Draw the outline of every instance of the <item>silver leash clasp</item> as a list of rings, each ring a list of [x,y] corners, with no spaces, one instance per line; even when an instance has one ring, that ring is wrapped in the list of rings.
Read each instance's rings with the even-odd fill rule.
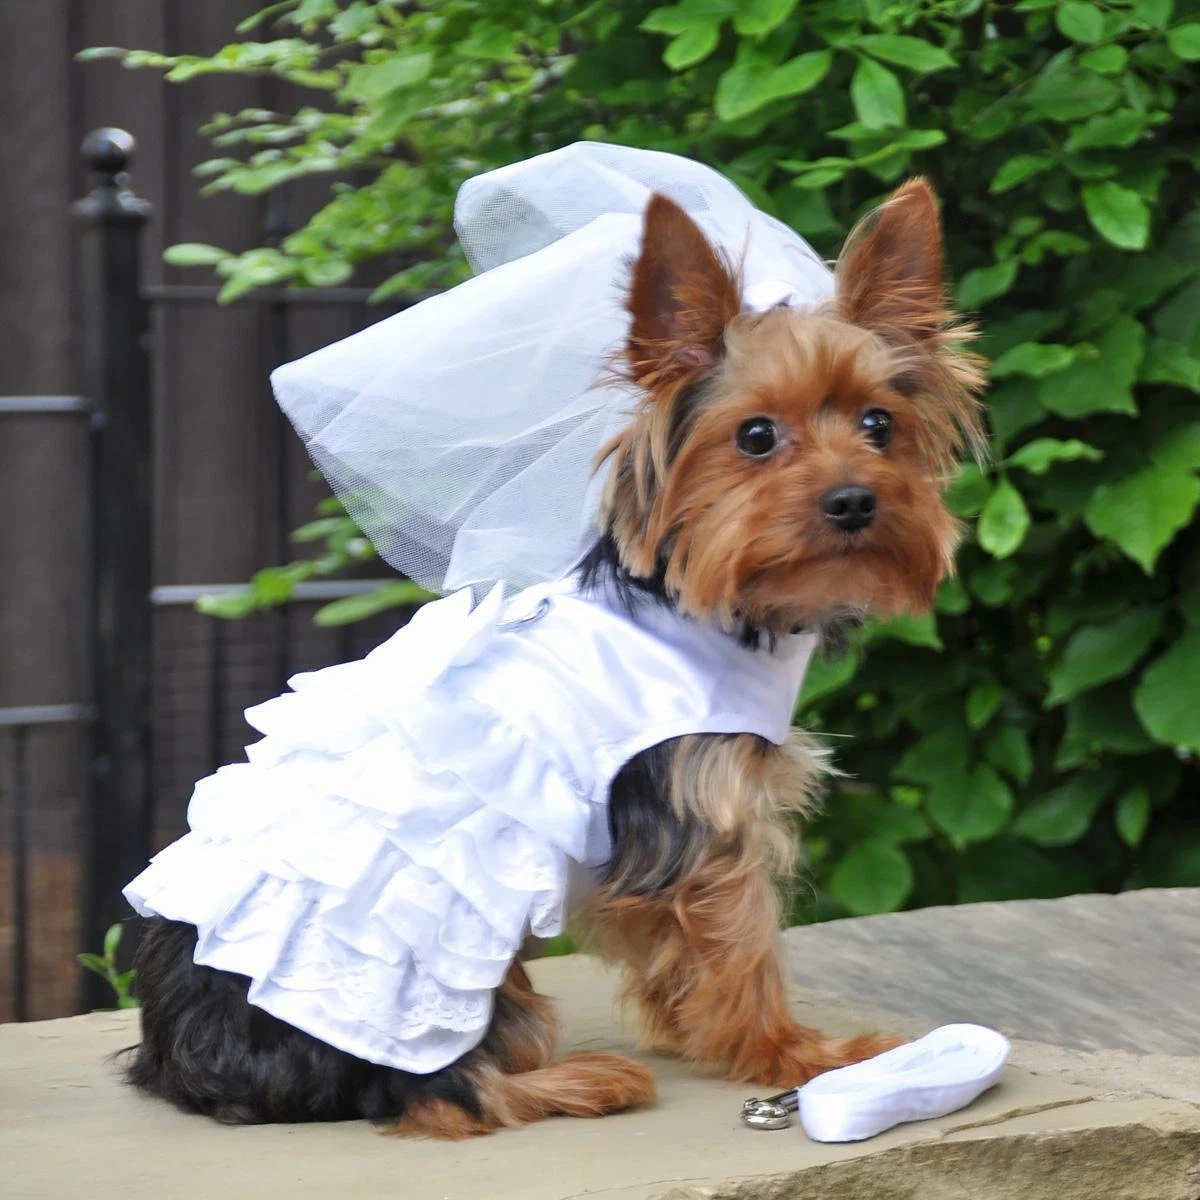
[[[791,1114],[798,1110],[798,1087],[794,1087],[776,1095],[762,1100],[756,1097],[745,1100],[741,1109],[742,1121],[751,1128],[771,1130],[786,1128],[791,1124]]]

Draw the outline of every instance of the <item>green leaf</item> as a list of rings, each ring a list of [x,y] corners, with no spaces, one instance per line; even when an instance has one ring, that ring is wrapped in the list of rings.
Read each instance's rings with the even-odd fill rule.
[[[1111,181],[1085,184],[1082,193],[1085,211],[1092,225],[1107,241],[1123,249],[1142,250],[1148,244],[1150,225],[1150,212],[1146,203],[1137,192]]]
[[[790,16],[797,6],[798,0],[741,0],[733,16],[733,26],[738,35],[758,37],[770,32],[780,25]]]
[[[81,953],[76,955],[76,961],[86,969],[93,972],[103,978],[108,978],[108,964],[101,956],[91,953]]]
[[[1076,353],[1074,348],[1059,344],[1030,342],[1025,342],[1005,351],[992,363],[991,374],[993,378],[1003,378],[1014,375],[1025,375],[1039,377],[1063,370],[1074,361]]]
[[[927,806],[934,823],[960,845],[992,837],[1007,825],[1013,806],[1013,796],[1008,786],[990,765],[979,764],[966,776],[942,778],[930,788],[927,797]]]
[[[122,939],[123,927],[120,923],[113,923],[106,932],[103,943],[103,949],[104,957],[110,961],[114,960]]]
[[[343,96],[348,99],[365,101],[376,100],[390,92],[404,88],[411,88],[424,81],[431,75],[434,60],[432,52],[395,55],[374,63],[356,64],[349,69],[342,92]]]
[[[1007,160],[996,172],[992,179],[989,190],[993,194],[1002,194],[1014,188],[1051,168],[1055,161],[1047,155],[1019,154]]]
[[[997,483],[982,510],[979,520],[977,534],[980,546],[995,558],[1002,559],[1010,556],[1022,545],[1031,523],[1030,515],[1020,494],[1005,475]]]
[[[971,571],[969,578],[970,589],[985,606],[996,607],[1004,604],[1011,598],[1016,579],[1020,573],[1020,565],[1010,560],[1005,561],[995,560]]]
[[[1165,28],[1171,17],[1174,4],[1174,0],[1133,0],[1133,11],[1136,16],[1154,28],[1161,29]]]
[[[1038,438],[1021,447],[1008,458],[1006,465],[1023,469],[1035,475],[1044,475],[1054,463],[1084,460],[1091,462],[1102,461],[1104,453],[1095,447],[1076,439],[1061,440],[1050,438]]]
[[[1150,456],[1154,465],[1165,471],[1177,473],[1200,469],[1200,420],[1174,426],[1151,447]]]
[[[1068,0],[1057,8],[1055,15],[1056,24],[1060,32],[1066,37],[1074,41],[1090,45],[1100,41],[1104,34],[1105,24],[1103,15],[1099,9],[1093,5],[1075,0]]]
[[[1184,61],[1195,61],[1200,60],[1200,23],[1189,23],[1171,28],[1167,33],[1166,39],[1168,47],[1178,58]]]
[[[353,265],[341,259],[328,258],[330,259],[311,259],[301,263],[300,274],[305,283],[314,287],[334,287],[345,283],[353,274]]]
[[[1150,795],[1144,787],[1134,786],[1122,794],[1115,805],[1114,821],[1118,834],[1125,843],[1133,849],[1141,844],[1149,823],[1151,808]]]
[[[208,594],[199,597],[196,602],[196,610],[201,614],[227,620],[242,619],[257,610],[258,606],[252,587],[245,587],[225,592]]]
[[[349,518],[340,515],[320,518],[294,529],[290,535],[291,542],[304,543],[322,540],[336,534],[341,533],[353,527],[353,523]]]
[[[853,679],[859,664],[859,654],[855,651],[834,658],[814,657],[806,673],[798,706],[799,710],[807,709],[817,701],[839,690]]]
[[[830,877],[830,889],[838,901],[854,915],[864,915],[893,911],[901,907],[911,892],[914,882],[913,873],[905,853],[894,844],[878,840],[868,840],[852,847],[841,860]]]
[[[1012,725],[1001,725],[990,733],[984,744],[984,752],[986,760],[1003,771],[1022,786],[1027,783],[1033,772],[1033,760],[1027,734],[1021,729]]]
[[[1051,792],[1034,800],[1019,813],[1013,823],[1013,830],[1019,837],[1044,847],[1071,845],[1084,836],[1107,792],[1108,780],[1098,773],[1081,773]]]
[[[921,811],[894,803],[884,803],[873,807],[869,819],[869,834],[872,839],[897,844],[904,844],[926,840],[933,833],[928,821]]]
[[[329,31],[340,41],[349,41],[362,37],[375,23],[375,5],[364,0],[356,0],[338,14],[329,22]]]
[[[341,626],[359,621],[396,607],[416,605],[432,598],[430,593],[411,581],[399,580],[382,585],[371,592],[342,598],[326,604],[313,615],[313,623],[322,627]]]
[[[960,306],[966,309],[974,309],[1010,291],[1017,277],[1018,263],[1012,259],[986,267],[976,268],[965,273],[959,283],[957,291]]]
[[[1145,114],[1132,109],[1125,109],[1111,113],[1099,115],[1074,128],[1065,145],[1066,151],[1073,153],[1088,149],[1107,147],[1128,147],[1140,140],[1146,130],[1148,122]]]
[[[487,21],[478,21],[473,25],[469,36],[458,43],[458,53],[466,57],[498,62],[512,58],[518,46],[519,36],[516,32],[499,24]]]
[[[933,72],[954,67],[956,61],[946,50],[916,37],[900,35],[870,34],[856,37],[854,47],[884,61],[922,73]]]
[[[229,257],[229,253],[215,246],[201,243],[180,243],[168,247],[163,253],[163,259],[168,265],[184,267],[215,264]]]
[[[1103,754],[1142,754],[1154,748],[1154,743],[1140,723],[1132,707],[1128,681],[1121,680],[1107,686],[1090,690],[1072,700],[1067,706],[1065,731],[1055,758],[1055,767],[1061,770],[1071,769]]]
[[[332,15],[337,11],[335,0],[301,0],[291,15],[291,20],[297,24],[305,24],[311,21],[322,19]]]
[[[753,56],[731,66],[718,81],[715,96],[715,109],[721,120],[732,121],[748,115],[773,101],[802,94],[817,86],[828,72],[832,63],[832,54],[828,51],[816,51],[800,55],[774,68],[769,68]]]
[[[1098,412],[1138,413],[1132,390],[1145,352],[1145,329],[1133,316],[1119,314],[1095,339],[1096,354],[1088,356],[1081,354],[1060,373],[1041,381],[1036,391],[1042,407],[1061,416],[1076,418]]]
[[[1200,695],[1197,690],[1200,677],[1200,629],[1189,630],[1148,666],[1134,692],[1134,708],[1146,729],[1161,743],[1200,754]]]
[[[1141,470],[1114,483],[1100,484],[1084,511],[1085,520],[1095,534],[1112,542],[1150,574],[1161,552],[1190,521],[1200,499],[1200,480],[1188,470],[1165,470],[1157,465]]]
[[[1057,706],[1082,693],[1129,672],[1148,650],[1158,636],[1164,615],[1159,609],[1137,607],[1130,609],[1107,624],[1082,626],[1069,639],[1058,662],[1048,673],[1050,687],[1045,703],[1046,707]]]
[[[906,114],[904,91],[898,79],[891,71],[869,58],[861,58],[854,72],[850,87],[851,100],[858,119],[868,128],[876,130],[901,127],[905,124]]]
[[[1037,75],[1025,96],[1025,104],[1038,116],[1049,121],[1069,123],[1110,109],[1124,94],[1115,82],[1078,67],[1067,58],[1055,59]]]
[[[930,611],[917,616],[903,615],[891,618],[885,621],[873,621],[868,628],[869,641],[889,640],[902,642],[912,646],[929,648],[937,650],[943,649],[943,644],[938,634],[935,615]]]
[[[1085,52],[1079,59],[1080,65],[1099,74],[1114,75],[1123,71],[1128,61],[1128,52],[1121,45],[1111,44]]]
[[[734,14],[739,6],[739,0],[684,0],[683,3],[653,9],[638,27],[642,30],[668,34],[679,34],[691,28],[710,25],[718,29],[725,18]]]
[[[944,613],[950,615],[960,615],[968,611],[970,604],[970,598],[958,576],[951,575],[942,580],[936,599],[935,608],[938,613]]]
[[[1184,348],[1175,343],[1162,338],[1151,338],[1147,345],[1145,355],[1138,373],[1138,381],[1150,383],[1165,383],[1181,386],[1194,391],[1200,391],[1200,357],[1195,357]]]
[[[936,732],[927,734],[911,745],[902,756],[894,771],[895,777],[933,786],[947,778],[958,782],[967,776],[969,741],[965,729],[960,731],[947,727]]]
[[[989,496],[992,484],[988,477],[976,463],[970,462],[963,466],[959,473],[947,490],[946,499],[947,506],[954,515],[967,519],[977,516]]]
[[[966,715],[968,724],[972,730],[978,730],[987,725],[997,711],[1004,697],[1004,690],[994,679],[974,686],[968,694],[966,704]]]
[[[1045,410],[1038,397],[1036,385],[1019,377],[1008,383],[1002,383],[992,389],[990,398],[992,432],[998,449],[1004,449],[1021,434],[1045,418]]]
[[[688,28],[672,39],[663,52],[663,61],[672,71],[678,71],[694,65],[708,58],[719,44],[719,26],[715,25],[696,25]]]

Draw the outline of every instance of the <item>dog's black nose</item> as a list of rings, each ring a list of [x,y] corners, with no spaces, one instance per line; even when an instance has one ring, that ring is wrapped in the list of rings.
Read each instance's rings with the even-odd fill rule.
[[[820,500],[821,509],[826,518],[842,531],[853,533],[860,531],[869,525],[876,515],[876,496],[872,490],[863,486],[851,485],[833,488],[823,494]]]

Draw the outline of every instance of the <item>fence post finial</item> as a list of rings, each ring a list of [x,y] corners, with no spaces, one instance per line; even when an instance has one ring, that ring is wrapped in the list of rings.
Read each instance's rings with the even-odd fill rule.
[[[127,131],[113,127],[103,127],[90,132],[81,143],[81,156],[90,173],[95,177],[95,184],[89,194],[74,205],[75,214],[83,220],[142,223],[150,217],[151,206],[132,192],[128,172],[136,147],[135,139]]]

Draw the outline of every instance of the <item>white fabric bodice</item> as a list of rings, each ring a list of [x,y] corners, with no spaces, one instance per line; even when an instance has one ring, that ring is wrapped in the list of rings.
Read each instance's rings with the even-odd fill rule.
[[[661,741],[691,733],[751,733],[782,744],[815,639],[807,634],[783,638],[774,649],[749,649],[721,630],[647,603],[631,618],[605,589],[582,594],[572,580],[530,588],[506,602],[498,586],[473,611],[467,590],[421,608],[409,624],[361,660],[294,677],[290,692],[247,711],[247,721],[265,737],[247,750],[248,762],[227,766],[197,784],[188,812],[190,833],[160,853],[124,892],[135,909],[197,926],[196,963],[249,976],[251,1003],[360,1059],[426,1074],[451,1063],[482,1040],[491,1015],[493,995],[527,933],[546,938],[562,931],[568,913],[572,872],[595,872],[611,855],[606,800],[615,774],[634,756]]]

